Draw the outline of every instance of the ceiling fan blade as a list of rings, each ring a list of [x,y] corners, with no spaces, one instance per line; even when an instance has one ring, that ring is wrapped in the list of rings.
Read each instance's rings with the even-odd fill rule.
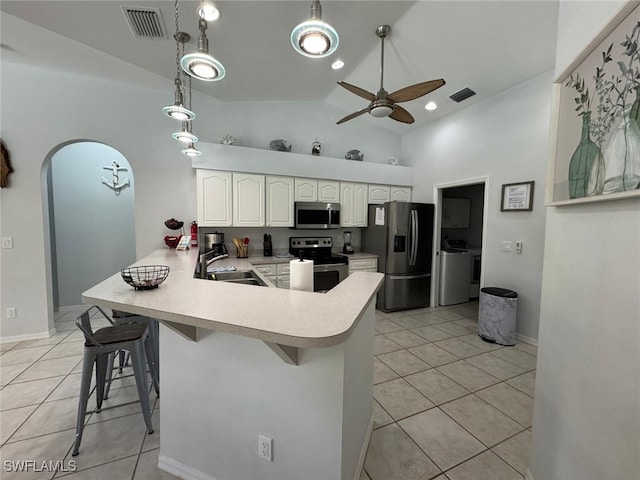
[[[410,101],[425,95],[433,91],[447,83],[442,79],[437,80],[433,80],[416,84],[406,87],[389,94],[387,98],[396,103]]]
[[[338,81],[337,83],[344,88],[353,93],[371,102],[372,102],[376,99],[375,95],[361,88],[348,83],[343,81]]]
[[[395,105],[393,112],[388,116],[397,121],[409,124],[411,124],[415,121],[412,115],[405,109],[399,105]]]
[[[350,120],[359,116],[369,111],[369,107],[366,107],[351,114],[341,119],[336,124],[340,124]]]

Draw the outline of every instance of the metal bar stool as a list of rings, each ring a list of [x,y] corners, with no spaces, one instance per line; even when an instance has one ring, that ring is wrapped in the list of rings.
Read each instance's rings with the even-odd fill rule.
[[[123,325],[135,323],[144,324],[148,326],[149,338],[151,343],[153,356],[148,361],[149,367],[155,369],[155,377],[152,375],[153,386],[159,398],[160,393],[159,388],[159,323],[155,318],[144,316],[117,310],[112,310],[112,323],[119,325]],[[114,364],[114,355],[109,356],[108,371],[110,376],[105,386],[104,398],[107,399],[110,389]],[[118,353],[119,363],[119,373],[121,373],[124,366],[128,365],[128,355],[126,351],[122,350]]]
[[[109,357],[114,355],[118,350],[127,350],[130,354],[140,402],[145,423],[149,434],[153,433],[145,357],[145,349],[147,359],[151,359],[153,355],[152,346],[148,340],[149,336],[147,325],[142,323],[116,325],[105,313],[100,307],[92,306],[78,317],[75,322],[77,327],[83,332],[85,339],[80,396],[78,410],[75,442],[72,455],[77,456],[82,437],[93,369],[95,364],[96,378],[96,413],[101,411],[103,402]],[[91,323],[91,316],[94,312],[100,314],[110,322],[112,326],[101,328],[94,332]],[[155,379],[155,368],[150,368],[152,378]]]

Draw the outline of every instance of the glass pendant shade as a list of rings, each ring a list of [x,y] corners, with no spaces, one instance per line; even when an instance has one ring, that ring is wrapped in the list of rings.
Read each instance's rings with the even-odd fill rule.
[[[180,152],[183,154],[190,157],[200,156],[201,152],[192,144],[194,143],[190,143],[187,148],[184,149]]]
[[[172,136],[175,140],[185,143],[196,143],[199,139],[192,133],[189,128],[188,122],[184,121],[182,125],[182,130],[173,133]]]
[[[185,55],[180,59],[180,64],[184,72],[193,77],[205,81],[218,81],[223,79],[226,73],[224,66],[217,60],[209,54],[208,41],[205,31],[207,23],[204,19],[200,18],[199,22],[200,36],[198,40],[198,52]]]
[[[330,25],[321,20],[321,8],[319,0],[314,0],[311,7],[311,18],[295,27],[291,34],[291,43],[293,47],[298,53],[311,58],[322,58],[330,55],[336,51],[339,43],[339,38],[335,29]]]

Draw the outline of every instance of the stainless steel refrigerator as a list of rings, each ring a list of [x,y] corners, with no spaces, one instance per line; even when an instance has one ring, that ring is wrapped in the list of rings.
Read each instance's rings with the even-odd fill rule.
[[[385,274],[384,283],[377,296],[377,308],[385,312],[429,306],[430,299],[433,240],[434,205],[394,201],[378,205],[368,205],[368,227],[362,231],[362,251],[378,255],[378,271]]]

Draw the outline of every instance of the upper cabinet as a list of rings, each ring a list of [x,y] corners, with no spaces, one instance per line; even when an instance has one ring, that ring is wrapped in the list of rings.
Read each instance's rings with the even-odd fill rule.
[[[238,174],[234,173],[232,176],[233,180],[233,225],[247,227],[261,227],[265,225],[265,176],[252,174]]]
[[[470,224],[470,200],[461,198],[442,198],[442,228],[469,228]]]
[[[266,226],[275,227],[290,227],[294,226],[294,179],[290,177],[272,176],[265,176],[266,202]]]
[[[411,202],[411,187],[402,187],[392,186],[390,189],[390,201],[398,201]]]
[[[340,202],[340,181],[318,180],[318,202],[336,203]]]
[[[368,191],[368,185],[364,184],[347,182],[340,182],[341,225],[343,227],[367,227]]]
[[[232,174],[228,172],[224,172],[198,169],[196,172],[197,184],[196,188],[197,198],[197,221],[199,226],[223,227],[232,225]]]
[[[391,193],[391,187],[387,185],[368,185],[368,204],[382,204],[386,202],[390,201]]]
[[[314,202],[318,200],[318,182],[316,179],[300,178],[295,178],[294,182],[295,188],[295,202]]]

